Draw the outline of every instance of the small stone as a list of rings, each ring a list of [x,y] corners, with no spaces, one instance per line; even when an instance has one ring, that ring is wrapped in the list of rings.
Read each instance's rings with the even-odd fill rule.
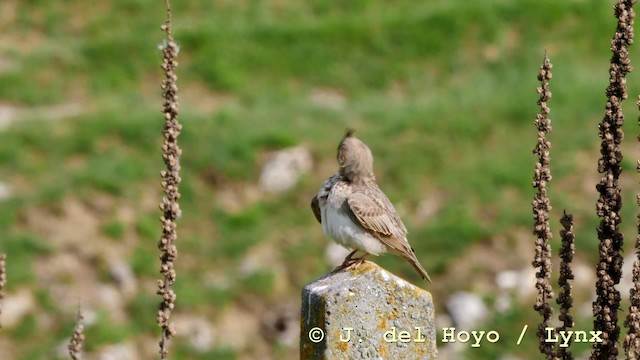
[[[14,107],[7,105],[0,105],[0,130],[3,130],[7,128],[17,117],[18,113],[18,109]]]
[[[128,264],[122,259],[122,258],[118,257],[113,259],[113,262],[110,266],[110,272],[112,276],[118,284],[120,289],[125,297],[128,298],[132,297],[138,291],[138,286],[135,275]]]
[[[2,327],[11,328],[17,325],[27,314],[32,313],[35,309],[36,302],[30,290],[23,288],[12,294],[5,294],[5,297],[2,301],[2,319],[1,317]]]
[[[346,102],[346,98],[342,94],[338,92],[333,90],[323,89],[315,89],[309,97],[309,101],[314,105],[318,107],[332,110],[337,111],[344,109]]]
[[[505,270],[507,271],[502,271],[496,274],[495,280],[498,287],[503,290],[510,290],[514,289],[518,285],[520,278],[519,272],[511,270]]]
[[[95,358],[99,360],[135,360],[140,358],[134,343],[129,342],[123,343],[105,346],[99,350],[97,355]]]
[[[485,320],[489,314],[486,306],[482,300],[478,295],[468,292],[457,292],[450,297],[446,302],[446,306],[453,319],[455,324],[462,330],[471,330],[477,328],[479,324]]]
[[[180,336],[186,338],[192,347],[199,352],[204,352],[208,351],[213,347],[216,334],[214,327],[205,319],[200,316],[194,315],[181,315],[174,318],[176,330]]]
[[[299,146],[278,151],[272,154],[262,169],[259,181],[259,186],[261,190],[269,193],[280,193],[288,191],[296,185],[301,175],[309,171],[312,165],[312,158],[308,148]]]

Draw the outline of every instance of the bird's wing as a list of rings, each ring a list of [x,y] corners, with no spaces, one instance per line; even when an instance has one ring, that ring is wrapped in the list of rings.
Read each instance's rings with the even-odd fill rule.
[[[407,232],[406,228],[400,219],[395,209],[385,195],[379,189],[370,187],[354,187],[354,191],[348,196],[347,201],[348,207],[360,224],[367,230],[373,233],[388,246],[395,249],[400,250],[404,248],[400,243],[405,241]]]
[[[407,230],[392,204],[379,188],[370,186],[363,187],[354,187],[353,192],[349,195],[345,204],[345,210],[352,220],[360,223],[365,229],[369,231],[388,247],[396,252],[409,261],[412,265],[421,275],[424,279],[431,280],[427,272],[418,260],[413,250],[410,246],[406,238]]]
[[[319,223],[322,223],[321,216],[321,211],[320,209],[318,196],[317,195],[313,197],[311,201],[311,208],[315,217]]]

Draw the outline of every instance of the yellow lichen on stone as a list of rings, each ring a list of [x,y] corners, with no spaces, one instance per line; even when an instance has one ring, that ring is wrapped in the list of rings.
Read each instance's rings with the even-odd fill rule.
[[[388,346],[389,348],[389,344],[383,339],[381,339],[379,348],[378,349],[379,355],[383,357],[389,356],[388,355],[389,351]]]
[[[337,349],[344,353],[347,353],[349,348],[348,342],[338,342],[336,346]]]
[[[302,330],[308,332],[315,327],[322,329],[326,335],[321,341],[315,342],[301,333],[301,359],[322,360],[355,358],[404,359],[437,359],[437,354],[433,302],[429,293],[386,271],[375,264],[368,262],[364,262],[356,267],[336,271],[328,274],[306,286],[303,292],[303,313],[305,318],[302,323]],[[411,341],[407,341],[406,335],[398,335],[407,332],[411,334]],[[389,331],[393,331],[395,335],[385,336]],[[416,333],[416,328],[421,329],[420,335]],[[398,340],[390,340],[391,336]]]

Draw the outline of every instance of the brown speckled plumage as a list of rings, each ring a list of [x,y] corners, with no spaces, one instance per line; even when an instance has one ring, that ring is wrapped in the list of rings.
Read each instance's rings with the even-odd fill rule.
[[[373,158],[369,148],[349,131],[339,145],[337,158],[340,169],[338,173],[332,176],[323,184],[318,193],[311,201],[311,207],[316,218],[322,225],[326,235],[338,243],[349,248],[362,251],[366,254],[377,255],[388,250],[401,256],[411,263],[424,279],[431,281],[429,276],[418,260],[407,239],[407,230],[394,207],[386,196],[378,186],[373,171]],[[346,265],[351,259],[353,253],[344,260]]]

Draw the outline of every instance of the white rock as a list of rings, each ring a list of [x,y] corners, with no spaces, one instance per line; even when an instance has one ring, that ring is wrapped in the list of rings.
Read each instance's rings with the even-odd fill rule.
[[[577,288],[583,288],[590,289],[594,288],[596,281],[596,270],[595,265],[587,265],[581,262],[576,262],[572,263],[572,272],[574,276],[573,285]],[[622,281],[624,284],[626,275],[632,275],[629,273],[625,273],[626,270],[627,260],[623,260],[626,262],[623,266],[623,279]],[[631,277],[629,277],[630,282]]]
[[[487,318],[488,314],[487,307],[479,296],[468,292],[456,292],[446,301],[446,306],[453,319],[456,326],[462,330],[470,331],[475,329],[479,324]]]
[[[0,130],[6,129],[16,118],[18,114],[19,109],[10,105],[0,104]]]
[[[312,158],[310,152],[306,147],[299,146],[278,151],[272,154],[269,159],[263,167],[259,181],[259,186],[261,190],[271,193],[281,193],[289,190],[296,185],[301,174],[308,172],[311,168],[312,164]]]
[[[519,272],[511,270],[505,270],[507,271],[502,271],[496,274],[495,279],[496,284],[500,289],[505,290],[513,290],[519,283],[521,279],[521,276]]]
[[[526,268],[518,272],[519,277],[517,283],[518,283],[516,291],[520,298],[527,298],[531,296],[536,293],[535,282],[536,284],[536,270],[533,268]]]
[[[2,307],[2,312],[0,320],[2,323],[3,327],[10,328],[16,325],[28,314],[34,311],[36,302],[31,292],[28,289],[24,288],[19,290],[14,294],[7,294],[0,304]]]
[[[502,271],[496,274],[495,279],[496,286],[501,290],[499,295],[496,300],[496,309],[500,311],[505,311],[511,308],[513,299],[511,295],[515,293],[522,299],[532,296],[535,292],[535,270],[532,268],[526,268],[519,271],[513,270],[508,270]]]
[[[116,257],[110,265],[110,272],[112,276],[116,281],[119,285],[120,289],[125,297],[129,298],[137,293],[138,287],[137,282],[134,274],[130,267],[122,258]]]
[[[135,360],[140,359],[134,343],[122,343],[120,344],[115,344],[106,346],[101,349],[97,355],[96,359],[101,360]]]
[[[316,89],[311,93],[309,97],[309,101],[314,105],[318,107],[332,110],[337,111],[344,109],[346,102],[346,98],[342,94],[338,92],[333,90],[323,89]]]
[[[10,198],[12,194],[10,187],[5,183],[4,182],[0,182],[0,201],[6,200]]]
[[[215,330],[209,322],[200,316],[190,315],[182,315],[174,319],[175,328],[179,336],[186,338],[194,349],[198,351],[203,352],[210,350],[214,346]]]

